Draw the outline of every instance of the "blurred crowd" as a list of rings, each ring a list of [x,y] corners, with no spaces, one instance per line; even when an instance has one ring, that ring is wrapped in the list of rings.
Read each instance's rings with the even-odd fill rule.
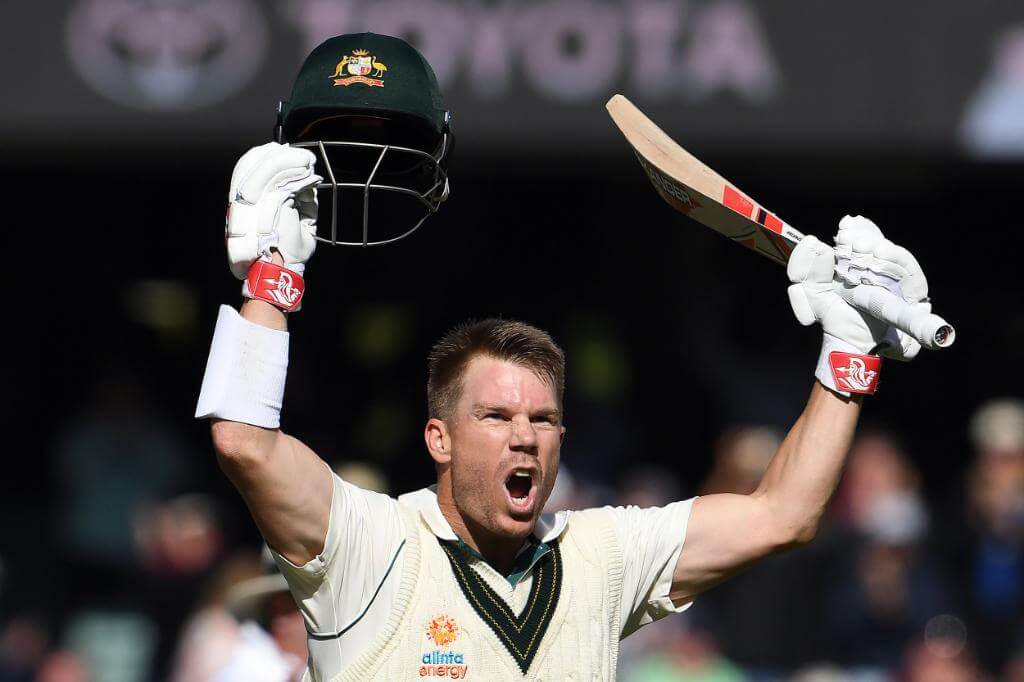
[[[908,451],[898,433],[866,428],[859,432],[827,520],[812,545],[768,561],[701,597],[685,613],[649,626],[623,642],[619,676],[627,682],[790,680],[821,682],[903,680],[913,682],[1024,681],[1024,401],[1002,397],[979,406],[967,423],[973,450],[967,478],[950,477],[951,490],[926,490],[916,463],[929,453]],[[185,491],[182,446],[167,423],[134,398],[129,386],[114,376],[61,441],[53,460],[62,502],[56,510],[56,578],[46,599],[9,599],[24,588],[2,570],[15,557],[0,557],[0,682],[297,681],[305,664],[305,630],[282,578],[251,532],[240,533],[227,501],[211,493]],[[659,505],[696,494],[752,492],[784,434],[772,427],[747,425],[730,428],[719,437],[707,475],[696,485],[678,479],[674,472],[654,466],[632,469],[627,476],[607,477],[598,467],[565,466],[548,506],[553,509],[610,505]],[[364,463],[334,462],[341,477],[366,488],[393,493],[384,467]]]

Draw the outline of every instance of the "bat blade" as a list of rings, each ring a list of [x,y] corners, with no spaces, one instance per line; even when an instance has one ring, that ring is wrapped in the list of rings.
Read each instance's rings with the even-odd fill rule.
[[[606,105],[608,112],[633,149],[642,167],[659,195],[670,205],[683,214],[776,262],[784,265],[802,234],[760,205],[676,143],[623,95],[614,95]]]
[[[633,149],[641,165],[660,196],[675,209],[712,229],[782,265],[786,264],[794,248],[804,235],[764,208],[676,143],[624,96],[615,94],[605,105],[611,117]],[[942,318],[914,307],[898,296],[887,296],[876,287],[855,287],[847,291],[837,284],[837,291],[851,305],[896,327],[915,338],[926,347],[934,349],[951,345],[955,337],[954,329]]]

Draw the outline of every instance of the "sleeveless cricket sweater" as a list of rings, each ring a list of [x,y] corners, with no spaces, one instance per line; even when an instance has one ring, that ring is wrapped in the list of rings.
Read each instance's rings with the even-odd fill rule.
[[[570,513],[566,529],[534,567],[529,597],[520,613],[514,613],[507,603],[484,582],[472,567],[479,559],[470,556],[456,544],[438,540],[418,512],[399,504],[406,539],[400,584],[387,623],[370,646],[331,682],[401,681],[446,678],[493,682],[501,680],[614,680],[621,628],[619,620],[623,569],[622,550],[611,518],[600,509]]]

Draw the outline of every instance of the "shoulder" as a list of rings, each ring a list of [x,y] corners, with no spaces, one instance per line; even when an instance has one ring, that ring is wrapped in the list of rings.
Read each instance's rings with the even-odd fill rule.
[[[275,559],[292,588],[300,584],[305,591],[315,591],[327,573],[333,571],[351,571],[356,564],[375,563],[378,554],[390,552],[403,536],[397,501],[388,495],[361,488],[332,473],[333,490],[329,517],[322,551],[303,565],[294,564],[271,548]]]
[[[577,529],[589,529],[596,526],[608,525],[614,522],[615,507],[605,506],[568,511],[567,515],[566,530],[569,531]]]
[[[565,530],[560,537],[560,544],[574,546],[585,555],[596,554],[606,555],[610,553],[616,555],[621,553],[622,540],[619,525],[616,521],[613,507],[600,507],[566,512]]]
[[[578,524],[610,523],[618,525],[643,523],[659,517],[669,516],[689,509],[695,498],[670,503],[663,506],[641,507],[633,505],[623,506],[614,506],[608,505],[571,511],[569,519],[569,525]]]
[[[393,509],[397,504],[397,500],[389,495],[360,487],[343,479],[336,473],[332,472],[333,490],[333,498],[332,511],[344,511],[347,506],[354,506],[362,510],[385,509]]]
[[[686,529],[693,503],[695,498],[675,502],[659,507],[617,506],[606,506],[581,510],[572,512],[569,518],[568,529],[579,528],[582,532],[599,533],[613,533],[619,544],[630,545],[667,535],[671,537],[685,536]]]

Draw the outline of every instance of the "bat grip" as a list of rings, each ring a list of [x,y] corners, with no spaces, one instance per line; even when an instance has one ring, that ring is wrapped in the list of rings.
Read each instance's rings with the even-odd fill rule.
[[[863,285],[847,287],[837,283],[835,289],[845,301],[854,307],[895,327],[915,338],[923,346],[931,350],[951,346],[955,339],[955,330],[943,318],[915,307],[902,298],[879,286]]]

